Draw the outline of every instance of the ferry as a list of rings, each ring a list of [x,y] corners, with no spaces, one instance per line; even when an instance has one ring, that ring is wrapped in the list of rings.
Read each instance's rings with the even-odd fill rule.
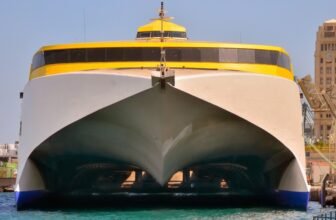
[[[159,202],[161,198],[201,200],[210,197],[219,204],[227,198],[239,197],[239,203],[247,198],[253,199],[256,204],[266,201],[267,205],[300,209],[307,209],[309,192],[305,174],[305,157],[299,89],[294,80],[293,71],[288,53],[281,47],[274,46],[234,43],[192,41],[188,38],[186,28],[173,22],[165,13],[161,4],[160,17],[138,28],[135,41],[90,42],[45,46],[38,50],[33,58],[28,82],[22,93],[22,113],[20,127],[19,163],[16,187],[16,205],[19,210],[40,206],[49,202],[72,198],[91,199],[111,197],[115,203],[124,199],[145,201],[147,197]]]

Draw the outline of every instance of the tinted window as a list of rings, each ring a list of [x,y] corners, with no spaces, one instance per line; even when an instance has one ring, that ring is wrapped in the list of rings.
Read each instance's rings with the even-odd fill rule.
[[[225,48],[219,48],[219,62],[228,63],[237,63],[238,61],[238,51],[237,49]]]
[[[150,32],[138,32],[137,34],[137,38],[149,38],[150,36]]]
[[[161,37],[161,33],[158,31],[154,31],[156,32],[151,32],[151,37]]]
[[[65,63],[69,62],[69,50],[57,50],[55,51],[54,52],[54,62],[57,63]]]
[[[278,59],[277,65],[285,68],[290,70],[290,61],[288,56],[282,53],[280,53],[280,55]]]
[[[142,61],[142,48],[125,48],[124,51],[124,61]]]
[[[87,52],[88,61],[91,62],[101,62],[105,61],[106,54],[105,56],[106,49],[104,48],[91,48],[93,49],[88,49]]]
[[[143,48],[142,53],[142,55],[143,61],[159,61],[160,59],[160,48]]]
[[[201,51],[201,61],[204,62],[219,62],[219,49],[217,48],[203,48],[199,51]]]
[[[168,61],[172,60],[170,61],[180,61],[182,58],[182,52],[180,48],[166,48],[166,60]]]
[[[171,32],[171,37],[180,38],[186,38],[187,36],[186,37],[186,32]]]
[[[182,57],[181,61],[200,62],[201,60],[201,56],[200,49],[196,48],[183,48],[181,49],[182,53]]]
[[[238,62],[241,63],[255,63],[255,50],[247,49],[238,49]]]
[[[44,65],[45,65],[44,60],[44,56],[43,52],[39,52],[35,54],[33,58],[32,65],[32,69],[35,69],[40,67]]]
[[[268,64],[277,65],[277,61],[280,53],[276,51],[269,51],[270,55],[270,63]]]
[[[171,37],[180,38],[181,38],[181,32],[171,32],[170,35]]]
[[[70,58],[71,62],[85,62],[87,61],[86,56],[86,49],[74,49],[70,50]]]
[[[109,61],[123,61],[123,53],[124,49],[122,48],[107,48],[106,51],[106,60]]]
[[[69,62],[69,50],[56,50],[52,51],[45,51],[45,63],[48,64],[61,63],[65,63]]]
[[[259,50],[255,50],[255,59],[256,63],[261,64],[270,64],[275,65],[277,64],[278,56],[279,53],[275,51]]]

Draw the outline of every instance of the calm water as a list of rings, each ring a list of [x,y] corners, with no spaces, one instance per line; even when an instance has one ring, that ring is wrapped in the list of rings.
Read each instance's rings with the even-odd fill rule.
[[[168,219],[246,219],[312,219],[312,217],[323,212],[329,211],[332,209],[321,209],[319,204],[315,202],[310,202],[308,211],[306,212],[290,210],[276,210],[268,208],[240,208],[192,209],[161,208],[149,209],[151,208],[142,209],[133,208],[125,209],[101,209],[65,210],[43,211],[38,211],[34,210],[30,211],[16,211],[14,197],[14,193],[0,193],[0,219],[161,219],[159,220]]]

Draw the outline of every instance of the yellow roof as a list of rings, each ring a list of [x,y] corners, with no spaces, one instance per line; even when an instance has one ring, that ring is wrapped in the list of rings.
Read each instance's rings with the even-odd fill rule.
[[[160,31],[161,29],[161,20],[157,19],[143,26],[141,26],[138,28],[138,32],[143,32]],[[173,31],[182,32],[186,32],[186,28],[180,25],[175,24],[175,23],[163,20],[163,30],[166,31]]]

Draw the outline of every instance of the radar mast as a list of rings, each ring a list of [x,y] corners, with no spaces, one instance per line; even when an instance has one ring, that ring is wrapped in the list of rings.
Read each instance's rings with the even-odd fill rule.
[[[161,43],[160,52],[160,64],[159,68],[161,75],[161,77],[164,77],[166,72],[168,69],[166,65],[166,56],[165,49],[164,49],[162,44]],[[165,18],[164,4],[165,3],[161,2],[161,7],[159,13],[160,20],[161,24],[160,37],[160,42],[163,43],[164,41],[164,33],[163,24],[164,20],[169,20],[172,18],[166,17]]]

